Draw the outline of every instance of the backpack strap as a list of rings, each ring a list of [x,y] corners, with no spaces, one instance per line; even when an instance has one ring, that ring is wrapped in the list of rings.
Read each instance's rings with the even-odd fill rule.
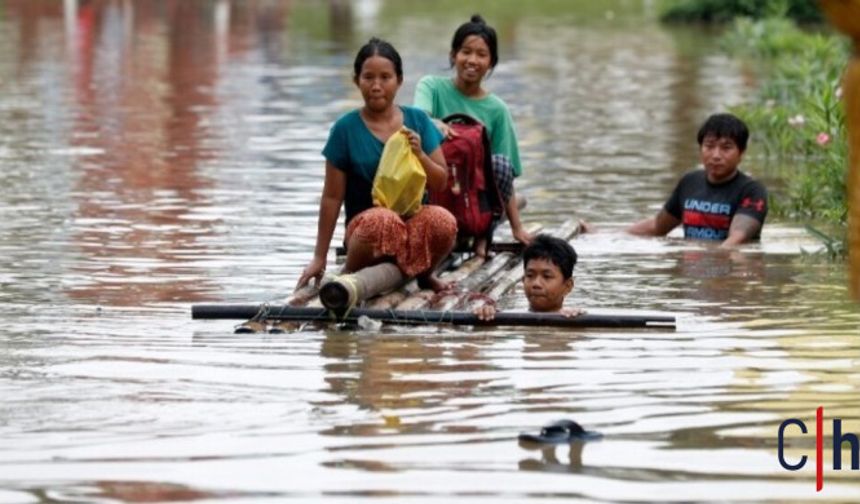
[[[455,113],[447,116],[442,119],[442,122],[446,123],[458,123],[470,125],[483,125],[483,123],[477,119],[467,114],[461,113]]]

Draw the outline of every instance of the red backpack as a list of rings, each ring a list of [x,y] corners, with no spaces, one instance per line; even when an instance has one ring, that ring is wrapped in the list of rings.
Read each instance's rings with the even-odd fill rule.
[[[462,237],[472,236],[477,237],[490,236],[492,221],[502,215],[503,207],[493,171],[490,144],[486,130],[482,123],[473,117],[463,114],[453,114],[442,119],[459,135],[444,141],[441,146],[449,171],[448,186],[442,191],[430,191],[430,203],[442,206],[447,209],[455,216],[458,226],[458,234]]]

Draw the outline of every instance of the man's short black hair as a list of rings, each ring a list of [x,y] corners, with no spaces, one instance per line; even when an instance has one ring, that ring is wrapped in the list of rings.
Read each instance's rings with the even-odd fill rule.
[[[524,267],[527,267],[529,261],[536,259],[542,259],[547,260],[558,266],[565,280],[572,277],[573,270],[577,260],[577,255],[573,247],[567,242],[559,238],[544,234],[539,234],[533,240],[523,251]]]
[[[711,115],[704,123],[699,130],[697,137],[698,144],[701,146],[705,138],[709,136],[713,136],[717,138],[727,138],[733,140],[742,153],[746,150],[749,134],[748,126],[739,118],[731,114],[725,113]]]

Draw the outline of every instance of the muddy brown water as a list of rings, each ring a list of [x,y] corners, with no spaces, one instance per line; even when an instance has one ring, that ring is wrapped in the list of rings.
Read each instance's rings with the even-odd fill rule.
[[[815,408],[858,433],[860,313],[847,299],[843,267],[800,252],[817,246],[799,224],[770,219],[762,243],[728,254],[678,239],[638,239],[618,233],[621,224],[656,211],[679,175],[695,165],[694,129],[707,114],[751,96],[756,77],[719,53],[713,35],[699,29],[668,29],[655,22],[655,2],[456,2],[7,0],[0,10],[0,502],[308,501],[387,497],[395,501],[757,501],[858,500],[860,475],[832,470],[827,446],[824,491],[815,494],[813,436],[792,432],[787,459],[811,458],[804,470],[788,473],[777,461],[777,428],[785,418],[801,418],[813,429]],[[407,328],[370,331],[311,329],[288,335],[233,335],[230,321],[191,321],[190,304],[206,302],[260,302],[286,295],[312,252],[323,169],[320,152],[333,119],[361,102],[349,78],[354,51],[372,34],[391,39],[407,64],[401,102],[410,103],[414,83],[422,73],[446,73],[448,37],[459,23],[478,9],[500,30],[502,62],[487,84],[510,103],[520,132],[526,171],[516,186],[531,201],[523,219],[553,227],[571,217],[587,218],[604,231],[574,240],[580,256],[571,303],[597,313],[671,313],[678,317],[677,331]],[[604,434],[603,441],[535,450],[519,446],[515,435],[567,417]],[[509,309],[525,309],[520,296],[504,300]],[[759,160],[751,155],[746,168],[757,175]]]

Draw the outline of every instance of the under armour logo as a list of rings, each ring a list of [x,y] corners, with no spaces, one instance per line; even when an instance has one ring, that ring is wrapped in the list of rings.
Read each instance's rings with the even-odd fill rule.
[[[757,212],[762,212],[764,208],[765,203],[763,199],[759,198],[760,199],[753,200],[748,197],[742,200],[741,205],[742,208],[755,208]]]

